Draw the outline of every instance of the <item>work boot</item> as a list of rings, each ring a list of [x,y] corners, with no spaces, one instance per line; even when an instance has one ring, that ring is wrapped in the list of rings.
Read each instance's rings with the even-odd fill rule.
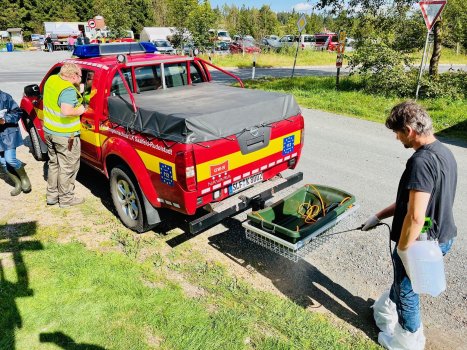
[[[31,192],[31,184],[27,174],[24,168],[24,163],[20,168],[16,169],[15,170],[17,174],[18,174],[21,181],[21,188],[24,193],[28,193]]]
[[[70,201],[72,202],[66,203],[60,203],[59,206],[61,208],[68,208],[74,206],[79,205],[85,202],[85,198],[75,197]]]
[[[17,175],[9,171],[7,167],[3,167],[4,170],[7,175],[13,183],[14,184],[14,188],[10,193],[11,196],[16,196],[20,194],[21,192],[21,181]]]

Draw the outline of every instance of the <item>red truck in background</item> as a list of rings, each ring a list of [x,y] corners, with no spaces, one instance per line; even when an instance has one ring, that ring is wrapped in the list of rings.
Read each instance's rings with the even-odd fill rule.
[[[88,90],[89,106],[81,118],[82,161],[104,174],[109,180],[112,199],[121,221],[132,230],[139,232],[147,231],[163,220],[159,209],[165,208],[192,216],[201,208],[207,210],[206,214],[189,222],[189,232],[196,233],[252,205],[261,205],[277,191],[301,180],[303,176],[300,172],[283,179],[279,173],[296,167],[303,147],[304,121],[297,103],[291,95],[238,88],[212,83],[210,69],[216,69],[235,78],[244,87],[239,78],[201,59],[184,56],[158,55],[151,43],[135,43],[84,45],[75,50],[75,57],[53,65],[39,85],[26,85],[21,103],[23,125],[30,135],[32,153],[37,160],[47,161],[47,149],[44,143],[42,94],[44,85],[49,76],[58,73],[64,62],[74,62],[82,68],[82,82]]]

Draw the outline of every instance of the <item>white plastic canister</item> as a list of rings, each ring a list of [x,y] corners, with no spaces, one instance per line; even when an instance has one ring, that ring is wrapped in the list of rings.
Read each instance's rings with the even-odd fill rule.
[[[438,296],[442,292],[446,289],[446,281],[445,276],[443,256],[437,241],[423,240],[417,240],[407,249],[407,255],[411,281],[414,292],[420,294],[428,294],[434,297]]]

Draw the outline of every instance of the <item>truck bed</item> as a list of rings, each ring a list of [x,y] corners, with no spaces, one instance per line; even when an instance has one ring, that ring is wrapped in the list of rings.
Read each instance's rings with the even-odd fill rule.
[[[208,83],[202,83],[161,90],[147,91],[134,95],[138,113],[134,113],[129,95],[111,96],[108,101],[110,121],[139,132],[169,140],[184,143],[195,143],[215,140],[243,132],[243,130],[266,125],[300,114],[300,109],[292,95],[231,87]]]

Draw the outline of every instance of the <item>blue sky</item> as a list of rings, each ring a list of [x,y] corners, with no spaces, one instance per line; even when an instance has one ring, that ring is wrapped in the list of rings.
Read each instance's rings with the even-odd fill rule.
[[[312,4],[316,1],[311,1],[307,2],[306,0],[299,1],[301,0],[210,0],[211,6],[212,8],[219,6],[220,8],[223,4],[234,5],[234,3],[237,7],[241,7],[243,4],[248,7],[254,7],[259,8],[263,5],[270,5],[271,9],[276,12],[285,11],[291,11],[294,7],[297,11],[310,13]]]

